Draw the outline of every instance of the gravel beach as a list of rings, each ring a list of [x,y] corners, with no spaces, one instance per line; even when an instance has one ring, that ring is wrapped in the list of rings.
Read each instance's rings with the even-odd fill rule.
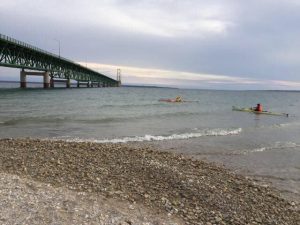
[[[0,144],[0,224],[175,224],[201,224],[205,225],[220,224],[261,224],[296,225],[300,224],[300,213],[297,204],[280,198],[276,190],[258,185],[252,180],[233,173],[223,168],[207,162],[192,159],[180,154],[158,151],[145,147],[135,147],[123,144],[74,143],[70,142],[23,139],[1,139]]]

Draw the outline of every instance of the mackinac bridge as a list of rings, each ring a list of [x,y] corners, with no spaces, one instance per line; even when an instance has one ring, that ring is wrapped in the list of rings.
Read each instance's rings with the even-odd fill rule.
[[[27,76],[43,76],[43,88],[54,88],[56,82],[65,82],[67,88],[71,87],[71,80],[77,81],[77,87],[83,86],[88,87],[119,87],[121,84],[120,70],[117,71],[117,80],[111,78],[103,74],[83,66],[75,62],[60,56],[49,52],[13,38],[0,34],[0,66],[4,67],[19,68],[20,70],[20,88],[27,88]]]

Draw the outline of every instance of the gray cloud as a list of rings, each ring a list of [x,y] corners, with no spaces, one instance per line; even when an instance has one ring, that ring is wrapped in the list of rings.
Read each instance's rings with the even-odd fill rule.
[[[300,31],[297,27],[300,20],[300,4],[296,1],[277,0],[229,1],[216,2],[193,0],[182,1],[176,0],[161,1],[157,0],[131,0],[73,1],[69,0],[61,1],[49,1],[1,0],[0,7],[1,33],[17,38],[53,52],[57,52],[58,48],[55,38],[61,40],[61,51],[63,56],[79,61],[95,62],[105,64],[123,65],[202,73],[216,74],[257,79],[264,79],[296,81],[300,81],[300,43],[298,39]]]

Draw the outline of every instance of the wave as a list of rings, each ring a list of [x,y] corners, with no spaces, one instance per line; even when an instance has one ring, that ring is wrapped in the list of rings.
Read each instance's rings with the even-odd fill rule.
[[[206,136],[222,136],[233,135],[237,135],[242,132],[242,128],[239,128],[235,129],[218,129],[204,130],[200,132],[190,133],[185,133],[168,135],[162,136],[164,135],[149,135],[147,134],[143,136],[126,137],[110,139],[93,139],[71,138],[67,138],[66,141],[73,142],[84,142],[105,143],[118,143],[137,142],[154,141],[175,140],[180,140],[185,139],[196,138]]]
[[[300,147],[300,144],[299,144],[292,142],[275,142],[274,145],[266,147],[256,148],[248,150],[243,151],[242,155],[243,154],[245,155],[251,153],[262,152],[271,150],[276,149],[287,149],[296,148]]]
[[[282,128],[294,126],[299,126],[300,124],[298,123],[292,122],[294,123],[281,123],[272,125],[271,127],[280,128]]]
[[[263,147],[262,148],[258,148],[252,149],[246,152],[243,153],[247,154],[245,153],[249,153],[252,152],[250,153],[259,152],[263,152],[271,148]]]
[[[160,103],[154,102],[156,103],[151,102],[150,103],[142,104],[137,104],[139,103],[133,104],[129,104],[131,103],[125,104],[105,104],[99,106],[102,108],[124,108],[141,107],[150,107],[155,106],[159,106],[163,105]]]
[[[276,149],[283,148],[295,148],[300,146],[299,144],[292,142],[276,142],[274,146],[274,148],[278,148]]]
[[[155,100],[156,101],[152,101],[144,103],[136,102],[137,103],[126,102],[123,104],[119,102],[115,104],[104,104],[99,106],[102,108],[131,108],[133,107],[138,108],[151,107],[155,106],[156,107],[168,108],[174,106],[179,106],[176,104],[167,104],[164,102],[159,101]],[[198,101],[196,101],[192,100],[188,102],[191,103],[198,103]]]
[[[5,121],[1,121],[0,123],[6,125],[26,124],[33,123],[33,124],[38,123],[51,123],[56,122],[64,123],[68,122],[81,123],[95,124],[119,122],[124,122],[142,120],[146,118],[149,119],[157,119],[168,118],[168,119],[181,116],[181,117],[186,116],[196,116],[202,114],[198,112],[167,112],[169,113],[155,114],[157,113],[139,114],[135,114],[123,116],[122,115],[110,116],[105,117],[101,116],[97,117],[97,115],[90,116],[84,117],[85,116],[69,115],[56,115],[36,116],[20,117],[9,119]]]

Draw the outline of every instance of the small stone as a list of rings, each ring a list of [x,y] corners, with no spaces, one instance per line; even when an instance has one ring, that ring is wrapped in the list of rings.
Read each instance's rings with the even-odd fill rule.
[[[260,217],[256,217],[258,218],[255,218],[255,221],[259,223],[262,223],[262,219]]]
[[[136,208],[132,205],[129,205],[128,209],[129,207],[129,209],[134,210]]]
[[[218,217],[215,217],[215,221],[218,222],[222,221],[222,218]]]
[[[295,206],[296,204],[296,203],[292,201],[291,203],[290,201],[290,204],[291,206]]]
[[[146,198],[150,198],[150,195],[146,194],[144,194],[145,199]]]

